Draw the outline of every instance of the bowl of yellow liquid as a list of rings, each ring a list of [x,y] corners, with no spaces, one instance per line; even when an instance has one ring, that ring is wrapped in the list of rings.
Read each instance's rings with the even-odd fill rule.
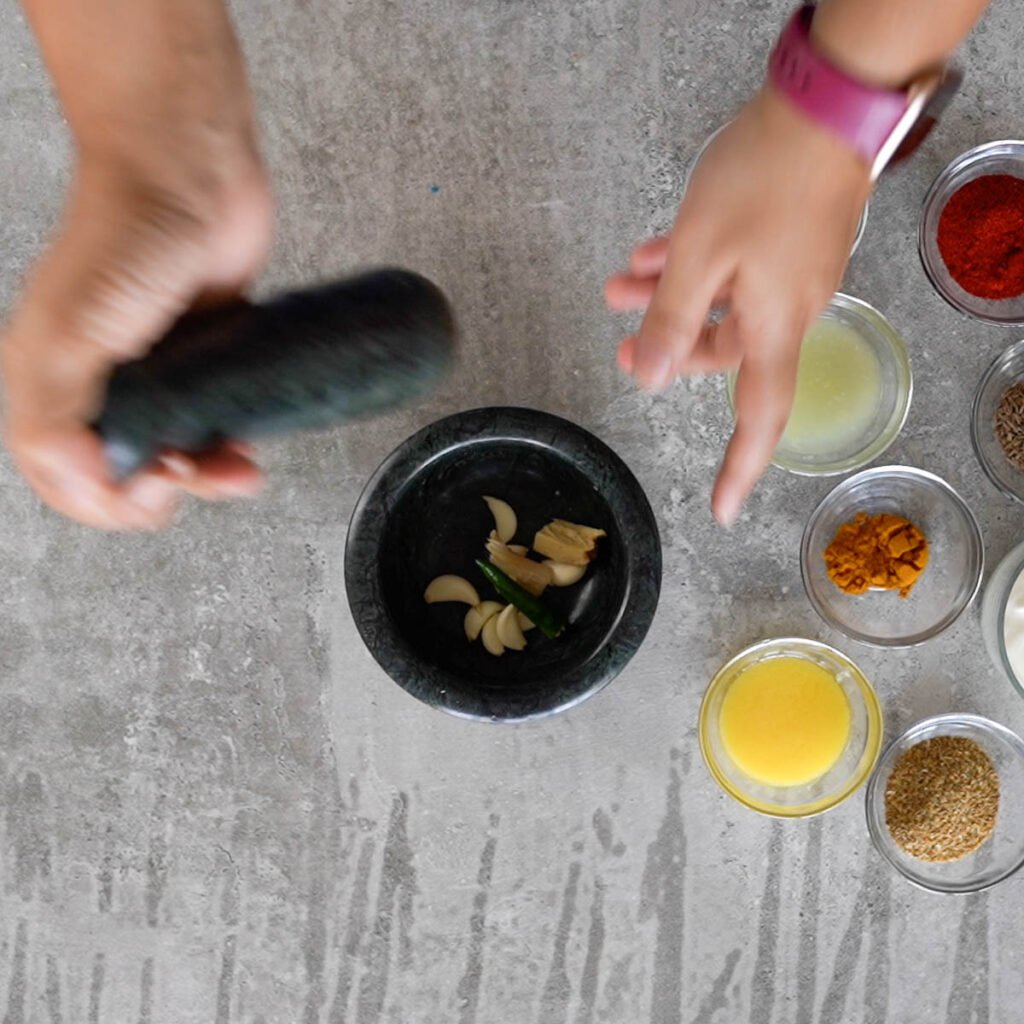
[[[701,707],[699,723],[700,749],[711,775],[727,793],[745,806],[764,814],[782,817],[805,817],[833,808],[855,792],[869,778],[880,753],[883,729],[881,707],[872,686],[857,665],[839,651],[821,643],[796,637],[758,642],[729,661],[711,681]]]
[[[834,475],[858,469],[881,455],[897,438],[908,416],[912,394],[912,374],[908,352],[901,336],[877,310],[858,299],[838,292],[802,340],[792,412],[772,460],[777,467],[802,475]],[[728,377],[729,402],[735,412],[735,372]]]

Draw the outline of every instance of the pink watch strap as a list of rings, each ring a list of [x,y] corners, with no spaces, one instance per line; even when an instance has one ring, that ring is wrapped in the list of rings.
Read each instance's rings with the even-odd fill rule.
[[[815,50],[810,35],[810,28],[815,9],[813,5],[804,5],[795,12],[785,27],[772,54],[769,65],[769,79],[774,86],[811,119],[835,133],[872,164],[893,133],[908,108],[908,94],[868,86],[839,70]]]

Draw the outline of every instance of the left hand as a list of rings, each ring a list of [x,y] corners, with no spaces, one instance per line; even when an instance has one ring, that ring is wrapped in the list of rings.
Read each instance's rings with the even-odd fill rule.
[[[670,236],[651,240],[634,250],[628,270],[610,278],[605,288],[608,305],[618,311],[647,309],[640,332],[621,343],[618,363],[646,388],[664,390],[679,374],[709,373],[739,366],[735,398],[736,424],[712,495],[713,512],[722,524],[732,523],[769,461],[786,426],[793,399],[800,346],[804,334],[839,286],[870,185],[868,166],[845,143],[804,118],[767,86],[712,143],[697,167]],[[720,326],[707,324],[709,310],[723,304],[729,311]]]

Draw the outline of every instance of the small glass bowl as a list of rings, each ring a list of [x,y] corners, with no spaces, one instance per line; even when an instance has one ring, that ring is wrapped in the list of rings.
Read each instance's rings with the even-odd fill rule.
[[[684,195],[688,189],[694,173],[699,162],[712,143],[732,121],[730,120],[717,129],[704,141],[691,160],[684,179],[682,194]],[[866,230],[870,206],[869,201],[866,201],[859,220],[855,236],[851,246],[850,257],[852,258],[859,246]]]
[[[912,647],[923,643],[949,628],[972,602],[980,586],[984,564],[982,536],[977,521],[967,504],[950,485],[935,475],[912,467],[890,466],[865,470],[842,482],[827,495],[811,515],[804,532],[801,547],[801,573],[809,601],[824,621],[853,639],[876,647]],[[875,514],[884,512],[904,516],[922,530],[930,546],[929,562],[907,599],[894,592],[869,592],[858,596],[845,593],[828,577],[823,555],[839,528],[861,512]]]
[[[958,156],[937,176],[925,198],[919,223],[918,248],[924,270],[935,290],[948,304],[962,313],[988,323],[1003,325],[1024,325],[1024,295],[1001,300],[989,300],[972,295],[957,284],[951,276],[939,251],[937,237],[939,221],[943,210],[953,194],[970,181],[986,175],[1007,174],[1024,179],[1024,141],[1002,140],[978,146]]]
[[[903,338],[880,313],[864,301],[838,292],[821,315],[821,319],[835,320],[849,327],[870,346],[879,363],[881,391],[875,416],[860,436],[841,449],[821,454],[810,455],[795,448],[787,448],[781,441],[773,456],[772,465],[795,474],[807,476],[828,476],[854,471],[881,456],[898,437],[908,415],[912,398],[913,380],[909,356]],[[734,370],[727,375],[727,393],[731,411],[735,416],[735,394],[736,374]]]
[[[1024,864],[1024,741],[1002,725],[973,714],[952,713],[929,718],[914,725],[887,748],[866,790],[866,812],[868,829],[876,849],[903,876],[924,889],[942,893],[967,893],[989,888],[1013,874]],[[897,760],[905,751],[919,743],[940,736],[956,736],[973,740],[989,755],[999,776],[1000,787],[998,812],[994,832],[977,850],[955,861],[933,863],[915,858],[905,852],[893,840],[885,821],[885,792],[891,772]]]
[[[1006,390],[1024,379],[1024,339],[1013,344],[996,358],[983,375],[976,391],[971,412],[971,440],[976,457],[989,480],[1005,494],[1024,503],[1024,473],[1012,465],[1006,457],[995,434],[995,413]]]
[[[1010,551],[998,565],[987,582],[982,600],[981,617],[982,632],[986,647],[993,664],[1004,673],[1020,694],[1024,697],[1024,681],[1015,673],[1006,649],[1004,629],[1004,622],[1010,595],[1015,583],[1024,569],[1024,542]]]
[[[800,638],[782,638],[757,643],[738,654],[719,670],[710,683],[703,699],[699,717],[699,740],[702,754],[711,775],[726,793],[747,807],[766,815],[787,818],[807,817],[837,806],[859,788],[869,776],[878,758],[882,736],[882,713],[878,699],[870,683],[858,667],[842,653],[822,643]],[[835,765],[824,775],[802,786],[772,787],[749,777],[734,764],[725,749],[718,726],[722,703],[729,689],[742,672],[754,664],[779,656],[802,658],[820,665],[834,676],[848,698],[852,714],[850,734],[845,748]]]

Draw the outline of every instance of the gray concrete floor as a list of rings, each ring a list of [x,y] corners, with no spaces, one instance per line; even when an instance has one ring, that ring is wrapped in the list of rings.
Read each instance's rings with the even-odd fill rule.
[[[797,546],[806,511],[830,485],[771,472],[731,535],[712,528],[707,492],[729,423],[720,380],[692,381],[657,399],[636,393],[611,364],[621,326],[601,308],[600,283],[637,239],[670,223],[688,157],[756,84],[769,43],[788,6],[783,0],[520,2],[259,0],[237,7],[282,210],[269,288],[373,261],[398,260],[435,276],[455,298],[465,329],[464,359],[454,379],[430,405],[374,423],[268,447],[269,493],[252,507],[195,507],[165,536],[112,537],[86,532],[40,509],[5,457],[0,462],[0,1007],[4,1022],[459,1024],[676,1024],[1011,1023],[1024,1003],[1020,950],[1024,879],[969,899],[925,895],[891,874],[870,848],[859,798],[811,823],[774,823],[734,805],[708,779],[695,745],[695,715],[707,677],[732,652],[762,635],[800,633],[834,642],[862,662],[884,698],[889,734],[928,713],[964,707],[1024,730],[1024,706],[984,657],[975,608],[949,634],[913,653],[879,654],[842,640],[819,624],[800,590]],[[341,588],[346,522],[366,475],[410,431],[453,409],[519,401],[572,417],[612,443],[634,467],[661,521],[667,564],[662,606],[648,642],[626,673],[598,699],[546,724],[500,729],[461,723],[416,704],[380,673],[358,641]],[[846,287],[882,308],[908,337],[916,371],[915,407],[891,458],[938,471],[968,494],[983,524],[991,565],[1018,539],[1024,514],[987,486],[968,449],[969,394],[984,366],[1016,333],[965,323],[931,293],[915,256],[916,209],[935,172],[961,149],[991,138],[1019,136],[1024,90],[1021,10],[1003,0],[966,48],[970,80],[941,129],[912,165],[882,185]],[[0,306],[6,306],[56,218],[70,160],[64,130],[15,0],[0,0]]]

